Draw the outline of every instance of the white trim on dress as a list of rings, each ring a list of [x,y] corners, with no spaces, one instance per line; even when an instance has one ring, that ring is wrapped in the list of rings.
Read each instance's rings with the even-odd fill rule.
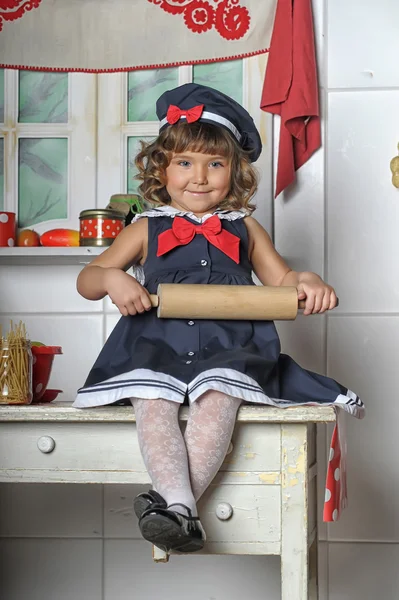
[[[107,405],[128,398],[156,399],[160,398],[183,404],[186,394],[191,405],[207,391],[214,390],[253,404],[271,405],[280,408],[299,406],[336,406],[342,408],[352,415],[360,419],[364,417],[364,404],[352,391],[348,390],[347,395],[339,394],[334,402],[310,402],[298,403],[269,397],[255,380],[247,375],[233,369],[215,368],[203,372],[187,384],[169,375],[146,369],[136,369],[79,390],[77,398],[73,404],[74,409]]]

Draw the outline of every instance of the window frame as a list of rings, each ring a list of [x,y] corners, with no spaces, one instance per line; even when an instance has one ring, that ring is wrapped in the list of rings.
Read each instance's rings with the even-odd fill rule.
[[[79,230],[79,213],[86,208],[92,208],[96,206],[97,159],[96,155],[97,137],[97,113],[96,109],[97,87],[97,78],[96,74],[68,73],[68,123],[18,123],[19,101],[19,70],[4,69],[4,123],[0,123],[0,135],[4,140],[4,211],[14,212],[18,215],[18,162],[19,142],[20,138],[68,138],[67,212],[67,217],[62,219],[53,219],[30,225],[25,228],[32,228],[40,234],[51,229],[62,228]]]

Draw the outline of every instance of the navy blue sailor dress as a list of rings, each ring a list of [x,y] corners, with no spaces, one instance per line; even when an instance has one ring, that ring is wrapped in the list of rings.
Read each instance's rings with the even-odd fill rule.
[[[274,323],[270,321],[191,320],[158,318],[155,310],[133,316],[122,316],[106,342],[77,397],[73,406],[80,408],[111,404],[132,397],[153,399],[162,398],[180,403],[192,403],[209,389],[217,390],[252,404],[266,404],[285,407],[292,405],[337,405],[357,417],[362,417],[363,403],[355,394],[331,378],[304,369],[290,357],[280,352],[280,342]],[[238,264],[206,239],[204,235],[195,235],[189,244],[177,247],[162,256],[157,256],[158,236],[172,227],[173,219],[177,214],[197,225],[212,215],[197,219],[194,215],[161,208],[142,213],[141,217],[148,216],[148,255],[143,266],[145,279],[144,285],[150,293],[156,293],[159,283],[217,284],[224,285],[255,285],[252,279],[252,268],[248,258],[248,235],[242,212],[216,211],[224,229],[240,238],[240,260]]]

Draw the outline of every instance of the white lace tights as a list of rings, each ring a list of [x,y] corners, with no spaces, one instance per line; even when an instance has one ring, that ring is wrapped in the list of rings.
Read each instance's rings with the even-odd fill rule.
[[[135,410],[138,439],[142,456],[155,490],[163,496],[169,506],[176,503],[182,503],[192,510],[193,516],[197,515],[196,502],[202,495],[214,478],[224,460],[234,428],[238,409],[242,401],[210,389],[191,405],[184,438],[179,426],[178,415],[180,406],[178,403],[161,399],[152,400],[131,398]]]

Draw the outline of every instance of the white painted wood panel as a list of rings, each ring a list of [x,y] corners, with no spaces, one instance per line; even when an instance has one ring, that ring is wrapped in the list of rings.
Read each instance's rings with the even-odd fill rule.
[[[313,0],[311,1],[313,13],[314,29],[315,38],[316,56],[318,71],[318,79],[320,87],[325,87],[326,85],[327,76],[325,72],[325,54],[324,41],[326,25],[326,19],[324,13],[324,0]]]
[[[102,302],[92,302],[79,295],[76,289],[76,280],[81,268],[80,266],[59,266],[55,265],[44,268],[40,266],[26,265],[17,267],[5,266],[0,261],[0,285],[1,293],[0,308],[3,313],[39,313],[44,314],[65,312],[66,307],[69,313],[82,312],[98,312],[102,310]]]
[[[0,537],[43,537],[52,538],[56,537],[73,538],[98,538],[102,536],[103,522],[102,507],[103,486],[93,486],[50,484],[8,484],[2,483],[0,487],[1,506],[0,515]]]
[[[399,91],[329,93],[328,156],[328,281],[335,286],[341,301],[336,312],[399,312],[399,278],[394,275],[398,272],[399,240],[397,229],[399,218],[399,191],[391,183],[390,161],[397,151],[399,124]]]
[[[1,597],[5,600],[20,600],[24,599],[35,600],[99,600],[102,596],[102,541],[98,540],[16,539],[2,539],[0,543],[1,564],[0,568],[1,578]]]
[[[238,424],[235,429],[232,439],[233,450],[226,457],[221,469],[223,471],[243,472],[264,471],[280,471],[280,426],[271,424],[266,427],[261,424],[251,424],[243,426]]]
[[[289,266],[295,270],[310,270],[322,275],[324,266],[323,198],[324,194],[324,150],[320,149],[312,157],[297,173],[296,183],[280,194],[275,203],[274,234],[274,240],[277,251],[284,257]],[[275,154],[277,152],[279,124],[275,129]]]
[[[362,421],[347,417],[349,507],[344,511],[340,521],[329,526],[329,540],[399,541],[399,507],[395,500],[399,495],[399,481],[397,464],[399,409],[397,398],[399,383],[398,358],[399,354],[399,317],[367,317],[355,316],[351,317],[336,317],[329,319],[328,338],[328,374],[355,390],[366,404],[366,418]]]
[[[77,423],[103,423],[107,422],[118,423],[135,423],[135,414],[131,407],[111,406],[98,407],[89,409],[81,409],[73,408],[70,403],[55,401],[47,405],[40,405],[0,406],[0,422],[49,422],[58,423],[62,422]],[[312,406],[300,406],[284,409],[263,405],[244,405],[239,408],[237,419],[238,423],[251,423],[255,424],[264,423],[274,424],[279,423],[306,423],[335,422],[335,412],[332,407]],[[189,413],[188,407],[182,407],[179,414],[180,421],[186,421]]]
[[[348,88],[361,87],[371,88],[399,86],[399,74],[395,59],[399,54],[399,38],[398,33],[399,5],[396,0],[331,0],[327,3],[328,41],[328,88]]]
[[[168,600],[192,600],[242,600],[247,597],[253,600],[278,600],[280,596],[280,586],[279,561],[278,557],[236,556],[215,556],[195,555],[173,556],[167,564],[156,564],[152,561],[150,544],[144,541],[106,540],[104,550],[104,600],[131,600],[133,593],[136,600],[153,600],[157,598]]]
[[[115,429],[107,424],[98,424],[94,427],[86,424],[69,424],[67,428],[64,424],[44,423],[42,424],[23,423],[2,425],[0,441],[0,452],[4,469],[39,469],[53,472],[55,477],[63,471],[83,472],[88,471],[100,472],[107,471],[127,471],[146,474],[145,468],[139,451],[135,428],[130,425],[116,425],[117,435],[115,435]],[[56,442],[53,452],[45,454],[38,449],[37,442],[42,436],[49,436]],[[145,481],[150,479],[145,475]]]

